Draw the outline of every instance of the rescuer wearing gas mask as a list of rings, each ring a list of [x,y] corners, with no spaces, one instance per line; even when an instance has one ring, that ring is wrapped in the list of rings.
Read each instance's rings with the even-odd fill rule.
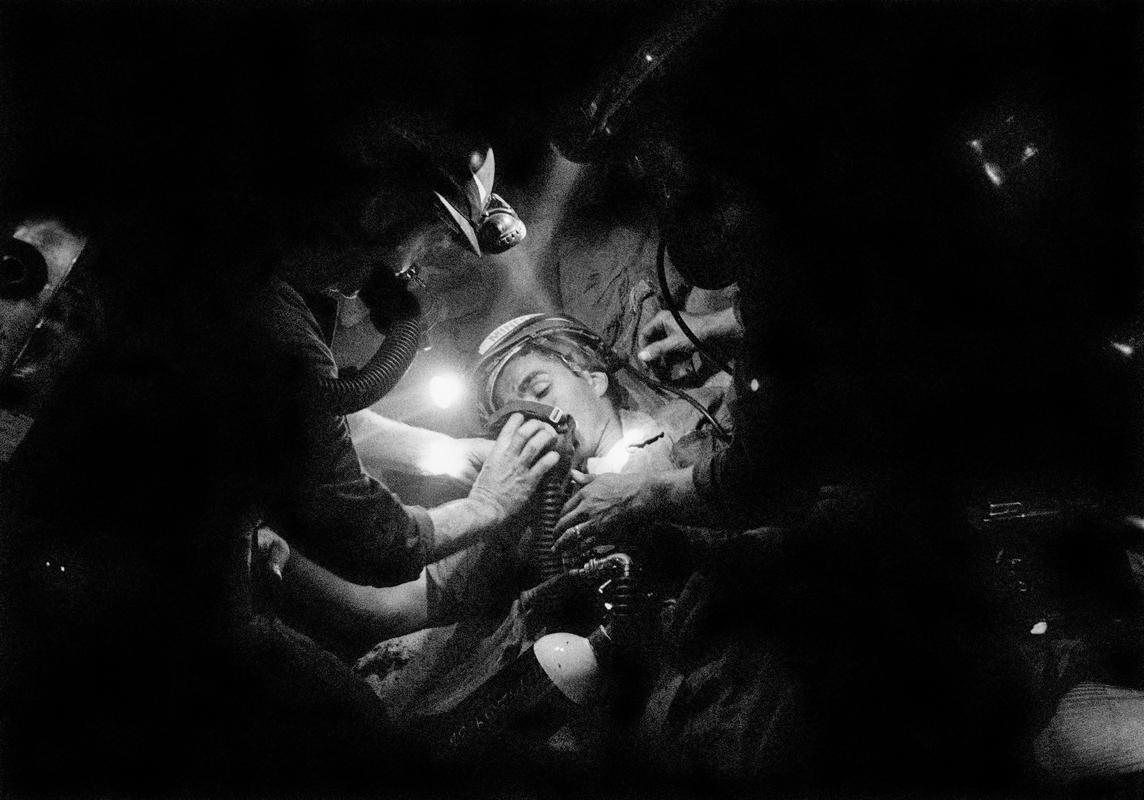
[[[523,227],[500,198],[492,193],[492,150],[460,170],[469,180],[450,185],[424,166],[395,163],[393,153],[375,157],[374,163],[358,164],[321,176],[313,191],[327,191],[335,200],[333,213],[301,223],[313,236],[291,231],[273,285],[256,300],[263,346],[283,378],[298,387],[299,402],[289,401],[278,410],[297,415],[296,422],[282,421],[295,453],[266,517],[315,560],[347,578],[374,585],[410,580],[427,564],[479,541],[519,511],[538,478],[556,457],[542,454],[552,433],[536,422],[524,423],[513,437],[491,452],[467,497],[430,510],[403,506],[389,490],[362,471],[343,415],[377,399],[377,388],[369,389],[370,369],[381,362],[379,385],[387,390],[404,370],[403,358],[386,360],[381,350],[356,376],[340,376],[302,292],[335,291],[348,294],[359,292],[383,326],[394,319],[383,349],[393,342],[406,345],[404,358],[416,352],[417,339],[404,321],[416,315],[416,302],[395,275],[412,275],[445,228],[431,223],[435,209],[450,212],[446,224],[476,252],[506,249],[523,237]],[[471,200],[472,222],[432,187],[442,184],[457,190],[459,206]],[[384,143],[414,160],[426,158],[390,131]]]
[[[636,518],[657,517],[698,524],[726,521],[728,511],[746,528],[756,524],[785,522],[813,504],[819,483],[826,483],[830,469],[820,458],[808,463],[810,441],[821,441],[830,452],[845,444],[845,435],[826,440],[824,430],[804,415],[828,401],[847,408],[841,397],[856,392],[861,381],[827,378],[825,371],[833,368],[843,349],[832,350],[825,343],[805,343],[835,336],[799,289],[798,271],[782,254],[780,233],[766,228],[767,213],[751,193],[694,162],[672,161],[672,169],[660,178],[675,215],[664,231],[675,266],[703,289],[727,286],[729,277],[740,276],[740,298],[734,308],[704,316],[688,315],[684,319],[696,323],[695,335],[714,349],[746,344],[736,369],[737,402],[741,413],[751,417],[753,425],[738,427],[737,441],[727,452],[693,468],[654,476],[624,479],[615,476],[588,482],[569,501],[558,530],[568,534],[562,545],[577,540],[586,545],[600,530],[619,529]],[[669,311],[661,311],[640,330],[638,359],[645,362],[676,359],[696,351]],[[798,414],[783,421],[781,428],[762,434],[760,428],[776,417],[766,407],[778,402]],[[811,395],[813,383],[841,391],[830,397]],[[743,316],[755,321],[755,333],[744,342]],[[780,370],[793,381],[759,361],[781,357]],[[756,307],[780,296],[783,301],[773,309]],[[784,353],[762,341],[777,336]],[[808,332],[803,343],[798,341],[799,330]],[[681,160],[684,156],[675,145],[670,148]],[[750,305],[750,311],[740,311],[742,302]],[[841,420],[828,417],[831,428]]]
[[[973,777],[1005,775],[1029,711],[1029,693],[985,587],[991,563],[971,552],[963,503],[974,482],[1049,474],[1040,457],[1070,474],[1107,472],[1080,443],[1094,419],[1077,394],[1063,400],[1061,364],[1085,365],[1095,316],[1079,303],[1059,318],[1047,311],[1078,283],[1087,258],[1059,225],[1074,210],[1061,171],[999,188],[989,167],[971,159],[975,137],[959,145],[944,95],[925,83],[936,76],[961,93],[962,114],[984,101],[923,51],[878,66],[841,92],[818,92],[837,76],[866,63],[841,28],[775,60],[760,47],[758,75],[782,75],[761,92],[740,82],[750,49],[725,48],[755,11],[740,8],[702,52],[671,76],[674,43],[686,38],[676,17],[645,42],[574,116],[581,133],[560,149],[575,160],[619,162],[641,175],[660,208],[662,251],[691,283],[706,288],[738,284],[738,312],[696,320],[696,337],[722,362],[730,356],[720,343],[735,341],[736,432],[731,446],[688,468],[658,474],[588,476],[563,508],[558,549],[569,551],[606,542],[656,544],[640,519],[702,524],[718,520],[740,531],[711,570],[706,596],[682,612],[709,619],[693,639],[698,653],[734,619],[734,633],[749,642],[776,635],[796,649],[814,731],[806,750],[821,775],[915,781],[972,764]],[[643,331],[643,360],[684,351],[682,327],[661,317]],[[1066,420],[1069,435],[1051,443],[1037,433]],[[1016,150],[1035,155],[1040,144],[1031,134]],[[991,300],[1010,295],[1021,310]]]
[[[352,679],[342,664],[325,663],[294,676],[275,663],[280,650],[286,664],[334,659],[275,619],[279,613],[288,623],[305,623],[334,593],[337,622],[306,630],[328,644],[339,626],[361,622],[361,609],[379,597],[389,625],[400,632],[424,626],[429,610],[422,578],[426,565],[497,538],[523,509],[557,456],[549,450],[555,436],[544,422],[514,418],[502,430],[465,497],[428,510],[403,505],[389,489],[362,470],[344,415],[374,401],[397,381],[418,349],[417,306],[396,275],[415,273],[415,265],[445,229],[432,219],[449,201],[431,191],[436,167],[423,168],[424,152],[411,151],[391,135],[383,143],[398,152],[384,155],[384,170],[375,162],[335,170],[327,162],[307,193],[326,191],[332,213],[310,220],[284,214],[298,226],[286,231],[276,274],[248,298],[253,324],[246,353],[260,362],[258,368],[268,384],[282,387],[281,395],[267,399],[258,426],[278,439],[262,477],[263,519],[289,538],[296,555],[266,526],[252,533],[252,599],[255,609],[271,612],[254,617],[254,676],[272,687],[271,707],[311,703],[308,677],[324,671],[330,684],[344,683],[328,703],[333,708],[356,707],[334,719],[352,742],[355,717],[362,726],[361,740],[346,750],[365,759],[371,749],[395,750],[368,718],[378,704],[355,696],[365,685]],[[328,291],[360,293],[387,337],[378,351],[356,374],[339,374],[319,325],[302,294]],[[469,212],[448,218],[451,231],[477,252],[505,249],[523,237],[523,225],[492,190],[492,152],[461,169],[473,184]]]

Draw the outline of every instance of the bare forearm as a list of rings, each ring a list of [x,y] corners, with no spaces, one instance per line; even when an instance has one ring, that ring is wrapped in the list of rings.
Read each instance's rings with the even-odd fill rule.
[[[489,505],[470,496],[438,506],[429,510],[429,515],[434,525],[433,549],[427,554],[426,563],[433,562],[469,547],[483,540],[496,529],[503,526],[505,516]]]
[[[425,571],[414,580],[392,587],[375,587],[352,584],[296,553],[291,556],[285,577],[288,607],[303,618],[306,626],[354,639],[369,636],[378,640],[408,633],[425,627],[429,620]]]
[[[430,475],[446,473],[452,461],[463,461],[454,439],[442,433],[415,427],[387,418],[367,409],[347,416],[354,447],[364,462],[382,469],[416,475]]]

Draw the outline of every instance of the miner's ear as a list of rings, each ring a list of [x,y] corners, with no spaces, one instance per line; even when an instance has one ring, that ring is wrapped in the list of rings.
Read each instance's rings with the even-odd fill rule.
[[[588,381],[592,386],[594,393],[597,397],[602,397],[606,394],[610,384],[610,379],[607,373],[596,371],[590,371],[587,373]]]

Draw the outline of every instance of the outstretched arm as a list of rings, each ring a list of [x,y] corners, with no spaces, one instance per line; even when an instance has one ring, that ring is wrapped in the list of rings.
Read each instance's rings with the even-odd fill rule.
[[[378,641],[418,630],[431,624],[427,599],[425,570],[414,580],[392,587],[361,586],[344,580],[298,554],[293,554],[285,574],[285,588],[288,607],[308,623],[349,639],[370,638]]]
[[[383,416],[368,409],[346,416],[352,441],[367,471],[386,470],[421,476],[447,476],[466,488],[471,487],[494,445],[491,440],[476,438],[454,438],[439,432],[411,426]]]
[[[422,570],[417,578],[396,586],[378,587],[359,585],[341,578],[291,549],[287,543],[271,529],[264,527],[258,531],[260,562],[255,568],[273,574],[281,583],[283,599],[287,613],[306,627],[343,640],[381,640],[452,621],[458,609],[441,598],[446,589],[450,595],[464,596],[482,547],[472,548]]]

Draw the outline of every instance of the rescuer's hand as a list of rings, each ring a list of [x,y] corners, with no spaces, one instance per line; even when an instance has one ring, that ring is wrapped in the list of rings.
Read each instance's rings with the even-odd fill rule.
[[[291,557],[291,550],[287,542],[272,529],[261,524],[255,532],[254,564],[251,564],[250,575],[251,598],[254,610],[258,613],[276,616],[283,601],[285,572]]]
[[[288,562],[291,556],[291,551],[287,542],[269,527],[263,525],[258,528],[256,534],[259,563],[253,566],[255,570],[274,575],[278,580],[282,579]]]
[[[637,357],[645,363],[660,360],[675,361],[689,356],[696,351],[695,346],[680,328],[673,315],[668,310],[661,310],[638,331],[639,351]],[[732,308],[700,315],[681,312],[681,317],[697,338],[704,343],[736,340],[742,337],[742,329]]]
[[[554,548],[559,552],[580,553],[599,544],[614,542],[617,535],[638,529],[636,522],[647,517],[655,511],[655,494],[650,476],[633,474],[604,474],[595,476],[574,472],[573,477],[580,487],[565,504],[554,532],[558,537]]]
[[[480,471],[469,494],[469,500],[488,516],[485,521],[489,524],[503,523],[523,510],[535,492],[542,478],[559,460],[559,455],[551,449],[557,440],[557,434],[551,426],[539,420],[531,419],[526,421],[520,413],[511,416],[502,429]]]

